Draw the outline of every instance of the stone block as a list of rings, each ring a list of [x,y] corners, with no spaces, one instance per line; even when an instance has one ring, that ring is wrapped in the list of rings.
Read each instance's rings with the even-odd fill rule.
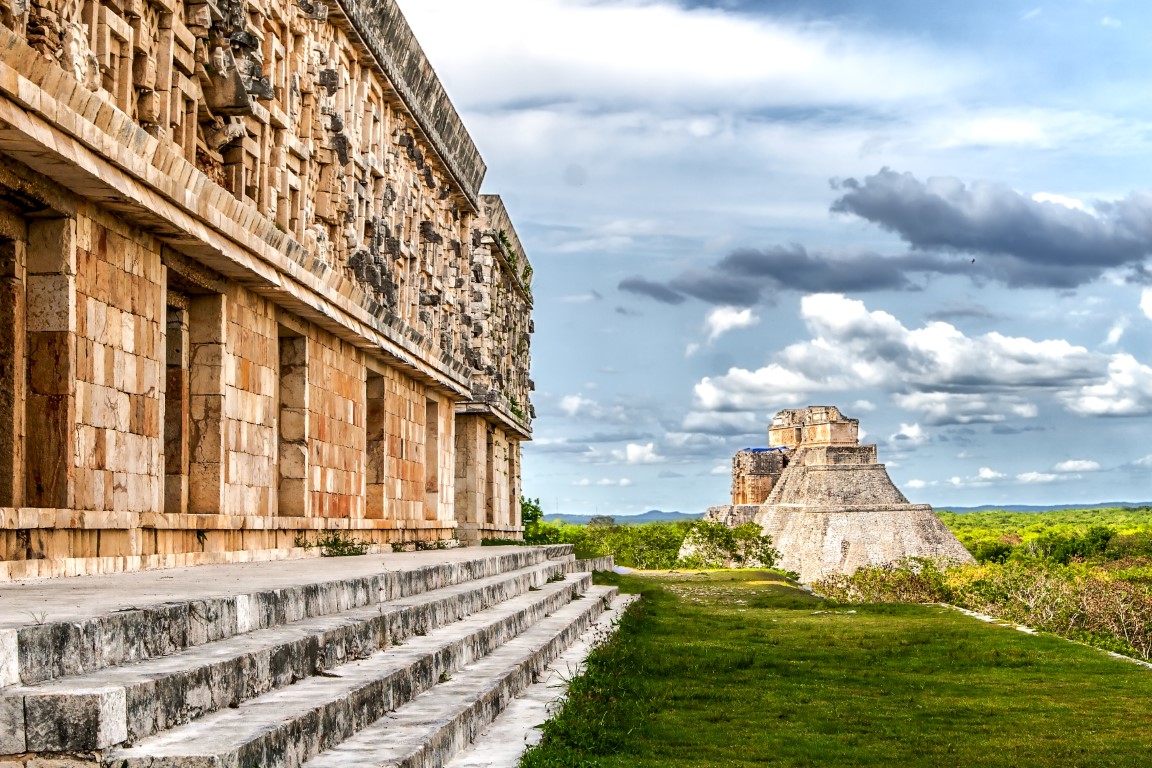
[[[73,218],[39,220],[29,224],[28,230],[27,267],[30,275],[46,275],[51,274],[76,275],[77,223]]]
[[[0,700],[0,755],[15,755],[27,752],[25,733],[24,699],[20,696],[2,696]]]
[[[125,692],[123,688],[111,688],[100,691],[54,695],[32,695],[24,697],[27,749],[32,752],[74,752],[101,749],[124,742],[128,738]]]
[[[75,277],[56,273],[47,275],[28,275],[27,283],[26,328],[30,333],[43,331],[56,332],[76,332],[76,306]]]
[[[0,630],[0,688],[18,684],[20,680],[18,635],[16,630]]]

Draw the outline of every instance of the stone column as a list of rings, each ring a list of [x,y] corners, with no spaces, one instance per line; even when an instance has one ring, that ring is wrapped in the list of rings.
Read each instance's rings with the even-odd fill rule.
[[[309,408],[309,383],[308,338],[301,336],[279,338],[279,462],[278,512],[283,516],[306,517],[310,515]]]
[[[24,426],[26,390],[25,274],[26,264],[25,242],[18,240],[2,240],[0,244],[0,506],[19,507],[24,505]]]
[[[225,390],[225,367],[227,320],[227,303],[224,295],[192,296],[189,315],[190,377],[190,423],[189,512],[196,514],[222,514],[224,510],[224,496],[225,476],[223,426]]]
[[[164,469],[165,473],[164,512],[171,514],[187,513],[189,507],[189,367],[189,328],[187,300],[169,292],[166,310],[166,364],[164,410]]]
[[[28,221],[26,318],[28,373],[25,418],[30,431],[25,447],[25,505],[32,507],[70,509],[75,507],[74,436],[76,421],[76,223],[73,218]]]

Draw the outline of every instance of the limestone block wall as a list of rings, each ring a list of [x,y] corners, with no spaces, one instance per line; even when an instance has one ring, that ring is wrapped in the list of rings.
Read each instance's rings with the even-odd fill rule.
[[[366,371],[362,355],[351,346],[325,333],[314,331],[307,339],[308,406],[309,488],[309,517],[362,519],[365,515],[365,465]]]
[[[745,450],[737,453],[733,459],[732,482],[732,501],[734,505],[763,503],[767,499],[784,468],[786,453],[779,451]]]
[[[162,389],[158,387],[164,362],[164,275],[159,244],[155,239],[91,206],[85,206],[76,219],[76,416],[74,436],[74,502],[76,509],[138,513],[158,510],[162,497]],[[69,301],[62,291],[59,300]]]
[[[223,515],[271,516],[276,512],[277,458],[276,423],[277,419],[278,339],[275,306],[263,298],[237,286],[229,286],[225,301],[226,328],[224,346],[224,406],[222,427],[224,436]]]
[[[518,538],[523,531],[519,501],[521,493],[520,464],[520,442],[512,435],[478,415],[459,416],[456,421],[455,512],[460,539],[467,541],[477,541],[484,538]]]
[[[393,0],[324,5],[273,0],[175,4],[162,0],[110,4],[99,0],[28,0],[0,15],[0,556],[0,579],[290,555],[299,536],[336,527],[378,544],[456,536],[459,472],[457,422],[475,416],[485,425],[485,443],[478,455],[486,505],[475,525],[510,536],[518,533],[519,444],[531,437],[531,268],[501,200],[478,195],[485,165]]]

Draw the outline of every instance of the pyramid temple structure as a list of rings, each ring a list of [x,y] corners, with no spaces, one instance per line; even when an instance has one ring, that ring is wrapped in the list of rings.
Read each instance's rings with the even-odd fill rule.
[[[781,554],[780,567],[798,573],[805,583],[833,574],[853,572],[861,566],[886,564],[910,557],[940,558],[958,562],[973,562],[972,557],[928,505],[911,504],[891,480],[884,465],[877,461],[877,445],[860,445],[858,419],[848,419],[835,406],[812,406],[805,409],[780,411],[768,431],[769,447],[743,450],[733,458],[732,504],[709,509],[704,519],[723,522],[733,527],[751,521],[760,524]]]

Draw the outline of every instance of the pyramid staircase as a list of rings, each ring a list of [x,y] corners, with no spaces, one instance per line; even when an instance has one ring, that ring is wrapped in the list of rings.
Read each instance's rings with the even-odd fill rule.
[[[309,574],[330,575],[314,567],[302,570],[296,583],[270,588],[190,591],[156,604],[89,611],[89,615],[55,622],[51,613],[0,633],[0,765],[105,766],[119,768],[219,768],[365,766],[441,766],[466,747],[619,599],[614,588],[592,586],[590,572],[578,572],[569,547],[471,549],[447,562],[430,561],[394,570],[355,568],[335,579],[307,578]],[[0,609],[21,604],[0,592]]]

